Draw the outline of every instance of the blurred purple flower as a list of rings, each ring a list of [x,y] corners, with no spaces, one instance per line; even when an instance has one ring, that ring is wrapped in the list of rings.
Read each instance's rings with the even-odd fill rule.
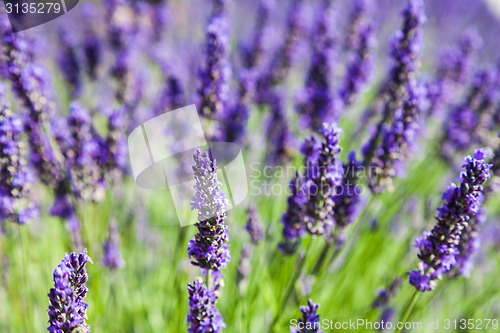
[[[34,203],[28,201],[27,195],[29,194],[31,185],[36,179],[28,167],[25,160],[25,154],[21,137],[23,130],[22,120],[13,114],[7,101],[6,88],[4,84],[0,83],[0,220],[7,220],[16,221],[21,224],[27,223],[38,215],[38,210]]]
[[[111,269],[120,269],[124,267],[125,263],[120,250],[120,240],[119,227],[116,221],[112,221],[110,224],[108,238],[104,244],[104,251],[103,264],[107,267]]]

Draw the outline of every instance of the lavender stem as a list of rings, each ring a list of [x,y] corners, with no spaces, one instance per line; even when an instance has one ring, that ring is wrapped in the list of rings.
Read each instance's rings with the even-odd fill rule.
[[[400,321],[403,324],[396,331],[395,333],[401,333],[415,306],[421,293],[419,290],[416,290],[413,295],[407,306],[405,311]]]

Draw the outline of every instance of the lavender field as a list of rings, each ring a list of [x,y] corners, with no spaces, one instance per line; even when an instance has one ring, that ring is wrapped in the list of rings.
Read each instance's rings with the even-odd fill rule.
[[[500,18],[500,0],[163,0],[83,0],[53,20],[25,30],[18,28],[25,0],[0,6],[0,332],[105,333],[326,332],[500,332]]]

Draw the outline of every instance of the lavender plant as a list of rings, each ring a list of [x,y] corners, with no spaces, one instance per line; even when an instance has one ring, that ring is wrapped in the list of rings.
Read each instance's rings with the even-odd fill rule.
[[[225,193],[221,191],[217,173],[218,168],[215,161],[210,158],[208,153],[198,148],[193,156],[195,163],[193,167],[195,182],[195,194],[192,199],[191,208],[198,210],[198,221],[196,225],[198,232],[188,245],[188,254],[193,265],[200,267],[206,279],[205,283],[197,280],[193,285],[187,285],[190,296],[190,309],[187,320],[188,320],[188,332],[220,332],[225,325],[221,316],[215,307],[221,285],[222,271],[231,260],[229,245],[229,228],[225,223],[226,216],[225,208],[228,204]],[[214,273],[214,287],[210,288],[210,272]]]

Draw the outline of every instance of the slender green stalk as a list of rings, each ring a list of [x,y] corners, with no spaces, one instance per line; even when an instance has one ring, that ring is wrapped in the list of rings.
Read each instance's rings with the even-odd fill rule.
[[[284,296],[276,313],[270,328],[269,332],[271,333],[279,320],[281,314],[283,309],[287,304],[297,282],[305,266],[305,263],[312,244],[312,239],[311,239],[305,251],[304,255],[301,260],[298,261],[297,266],[291,279],[285,291]]]
[[[340,250],[335,249],[335,243],[329,244],[328,242],[324,247],[321,254],[320,258],[312,271],[312,275],[322,277],[326,270],[337,257],[340,252]],[[357,236],[361,230],[361,226],[374,200],[375,196],[372,195],[369,200],[367,204],[363,210],[360,214],[357,219],[357,226],[349,240],[348,245],[355,244],[354,240]],[[331,248],[333,251],[329,259],[325,260],[328,256],[328,251],[329,253]]]
[[[36,331],[32,325],[34,324],[32,318],[32,313],[30,303],[30,281],[27,275],[29,270],[27,258],[26,240],[25,229],[22,225],[18,225],[18,228],[20,237],[22,253],[22,273],[24,281],[24,292],[26,299],[27,297],[26,304],[26,310],[25,308],[26,314],[26,330],[34,329]]]
[[[207,289],[211,288],[210,287],[210,270],[207,270],[205,282]]]
[[[416,304],[421,293],[419,290],[416,290],[408,304],[404,313],[400,320],[400,323],[402,323],[401,327],[397,329],[395,333],[401,333],[413,310],[415,305]]]

